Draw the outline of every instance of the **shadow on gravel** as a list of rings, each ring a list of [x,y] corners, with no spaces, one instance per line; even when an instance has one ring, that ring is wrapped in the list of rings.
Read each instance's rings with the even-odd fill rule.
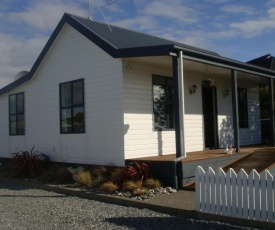
[[[104,220],[109,223],[114,224],[120,227],[126,227],[130,229],[134,229],[138,230],[142,229],[144,230],[149,229],[147,230],[176,229],[192,230],[197,229],[208,229],[217,230],[224,229],[222,230],[243,229],[250,229],[250,228],[234,225],[216,221],[196,219],[182,216],[172,216],[168,217],[141,217],[131,218],[128,217],[108,218]]]
[[[173,217],[139,217],[133,218],[125,217],[119,217],[117,218],[109,218],[104,220],[107,222],[122,227],[126,227],[130,229],[158,229],[183,229],[183,225],[184,227],[187,222],[181,218]],[[191,230],[192,228],[189,222],[190,227]],[[184,228],[185,229],[190,229],[188,228]]]
[[[0,197],[17,197],[32,198],[56,198],[54,197],[60,198],[65,196],[63,195],[48,196],[42,196],[44,195],[39,196],[27,195],[1,195],[0,193]]]
[[[0,180],[0,189],[16,190],[25,190],[30,188],[26,186],[20,184],[12,183],[5,182]]]

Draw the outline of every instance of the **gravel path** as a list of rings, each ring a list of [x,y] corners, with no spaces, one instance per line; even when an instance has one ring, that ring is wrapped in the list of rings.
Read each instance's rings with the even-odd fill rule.
[[[49,230],[63,230],[68,229],[72,230],[89,229],[140,229],[144,230],[149,229],[155,229],[159,230],[164,229],[193,229],[251,229],[238,226],[222,223],[215,221],[208,221],[199,220],[187,217],[169,215],[152,211],[147,209],[142,209],[115,205],[74,197],[66,196],[59,194],[31,188],[9,182],[0,181],[0,229],[3,230],[20,230],[30,229]]]

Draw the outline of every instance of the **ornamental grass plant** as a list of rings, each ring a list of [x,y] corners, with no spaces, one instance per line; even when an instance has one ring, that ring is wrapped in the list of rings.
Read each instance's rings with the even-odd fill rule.
[[[33,148],[29,151],[20,151],[12,154],[12,159],[8,163],[5,168],[5,170],[9,176],[13,178],[16,177],[36,177],[42,174],[49,162],[49,158],[43,153],[37,152],[39,151],[34,151],[34,145]]]

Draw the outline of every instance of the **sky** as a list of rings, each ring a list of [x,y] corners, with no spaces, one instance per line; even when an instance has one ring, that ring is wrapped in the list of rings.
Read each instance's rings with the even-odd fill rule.
[[[0,88],[13,81],[16,74],[21,71],[29,71],[61,18],[65,12],[80,16],[87,17],[91,16],[93,20],[105,22],[104,16],[108,23],[161,37],[216,52],[227,58],[245,62],[267,54],[275,55],[275,0],[150,0],[90,0],[90,8],[88,0],[1,0],[0,9]]]

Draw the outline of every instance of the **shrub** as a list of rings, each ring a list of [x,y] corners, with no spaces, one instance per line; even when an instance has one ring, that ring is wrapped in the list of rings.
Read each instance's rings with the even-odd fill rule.
[[[122,182],[121,183],[122,179],[122,168],[118,168],[114,169],[111,173],[111,176],[110,177],[111,181],[117,184],[121,184]]]
[[[152,178],[148,178],[150,179],[146,179],[143,184],[144,187],[150,189],[156,188],[160,188],[161,186],[161,185],[160,181]]]
[[[117,185],[110,181],[108,182],[106,182],[100,185],[98,189],[98,190],[103,192],[110,193],[117,191],[119,188]]]
[[[90,171],[85,170],[83,171],[82,171],[77,174],[75,174],[73,175],[74,179],[78,184],[83,185],[89,187],[91,187],[92,183],[92,177]]]
[[[121,187],[122,187],[122,190],[125,191],[132,191],[138,188],[139,188],[139,186],[136,181],[129,180],[129,181],[124,182]]]
[[[106,168],[103,166],[98,166],[96,167],[91,170],[91,174],[93,179],[92,183],[92,187],[99,187],[100,185],[108,180],[109,180],[108,172]]]
[[[147,164],[143,163],[139,163],[135,161],[127,165],[119,171],[116,179],[117,179],[119,184],[121,184],[128,180],[139,181],[142,186],[143,181],[148,178],[149,174],[149,170]]]
[[[105,182],[106,182],[106,178],[102,177],[91,177],[93,178],[92,182],[91,187],[98,187]]]
[[[135,189],[132,193],[133,196],[137,196],[148,195],[148,189],[144,188],[139,188]]]
[[[12,154],[12,158],[10,162],[7,165],[5,169],[7,172],[9,176],[14,177],[24,176],[31,177],[35,177],[41,174],[47,165],[49,161],[49,159],[44,153],[40,153],[36,151],[34,153],[34,145],[33,148],[29,151],[22,151],[15,153]]]
[[[91,171],[92,175],[92,176],[99,177],[105,177],[107,173],[107,171],[105,167],[104,166],[100,166],[95,168]]]

